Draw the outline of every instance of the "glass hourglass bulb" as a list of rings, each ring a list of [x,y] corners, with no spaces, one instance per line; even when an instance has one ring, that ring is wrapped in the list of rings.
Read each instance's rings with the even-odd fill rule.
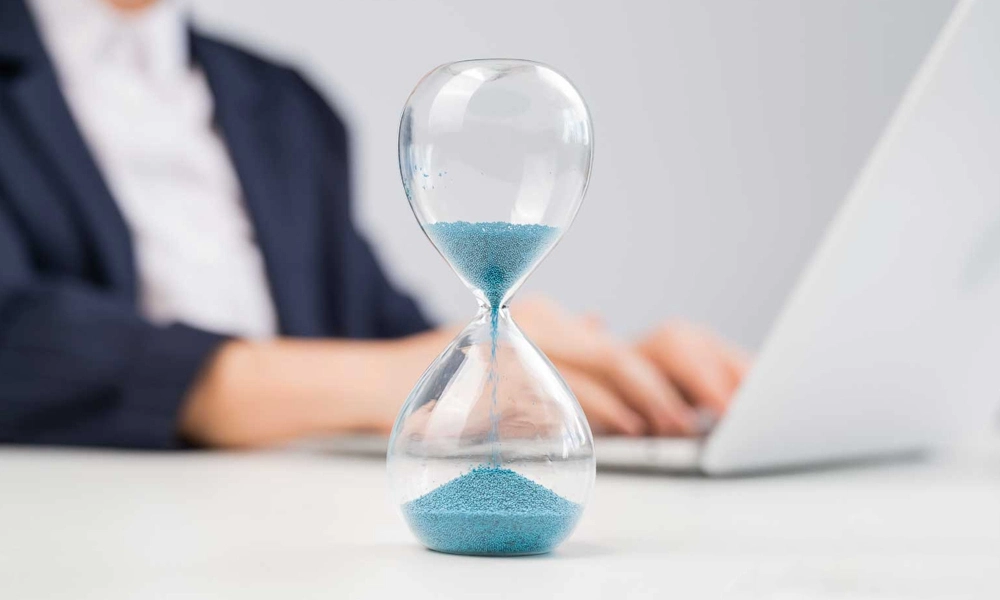
[[[404,190],[423,231],[478,300],[480,311],[425,372],[404,404],[394,426],[387,459],[391,490],[412,530],[422,543],[435,550],[467,554],[530,554],[550,551],[573,530],[593,486],[595,470],[592,434],[578,402],[553,366],[516,326],[507,309],[508,300],[559,239],[578,212],[589,180],[593,148],[591,118],[579,93],[563,76],[543,64],[519,60],[472,60],[443,65],[427,74],[412,92],[403,111],[399,135],[399,161]]]

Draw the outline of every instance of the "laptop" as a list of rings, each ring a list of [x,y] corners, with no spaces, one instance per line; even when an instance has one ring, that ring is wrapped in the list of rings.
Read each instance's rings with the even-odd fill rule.
[[[703,439],[599,438],[594,443],[599,468],[700,472],[709,475],[725,475],[846,462],[918,452],[940,445],[972,426],[986,422],[1000,401],[1000,76],[1000,2],[964,0],[957,4],[780,314],[726,414]],[[328,450],[385,455],[384,437],[351,436],[323,441]]]

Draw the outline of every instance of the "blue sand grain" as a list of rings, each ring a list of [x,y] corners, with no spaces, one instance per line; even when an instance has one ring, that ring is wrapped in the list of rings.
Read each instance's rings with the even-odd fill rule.
[[[581,506],[562,497],[547,488],[509,469],[490,466],[479,466],[423,496],[403,505],[403,512],[412,529],[423,543],[431,549],[449,553],[487,555],[518,555],[549,552],[568,536],[579,518]]]
[[[426,226],[428,234],[446,257],[465,279],[483,292],[494,311],[498,310],[504,297],[511,288],[557,240],[559,228],[534,224],[516,224],[504,222],[470,222],[458,221],[433,223]]]

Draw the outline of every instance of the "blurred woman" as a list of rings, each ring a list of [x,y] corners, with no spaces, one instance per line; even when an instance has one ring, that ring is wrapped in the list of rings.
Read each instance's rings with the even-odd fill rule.
[[[344,124],[299,73],[192,29],[181,5],[172,0],[0,0],[0,438],[1,442],[167,448],[186,445],[259,446],[315,434],[368,430],[387,431],[410,387],[456,331],[431,326],[413,301],[390,283],[351,221],[348,142]],[[695,406],[721,413],[747,367],[744,355],[712,334],[685,324],[661,325],[635,345],[616,339],[594,319],[569,314],[550,301],[536,298],[513,309],[521,326],[555,364],[574,390],[596,431],[637,435],[695,434]]]

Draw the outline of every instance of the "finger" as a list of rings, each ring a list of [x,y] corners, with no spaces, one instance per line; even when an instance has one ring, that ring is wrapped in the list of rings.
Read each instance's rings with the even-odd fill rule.
[[[662,328],[642,345],[643,354],[652,359],[668,378],[675,383],[694,405],[706,408],[720,415],[724,412],[740,380],[738,373],[742,366],[735,356],[731,356],[705,332],[686,325],[669,325]]]
[[[657,435],[695,435],[698,431],[697,416],[678,390],[663,376],[655,364],[635,350],[607,333],[578,327],[573,330],[572,350],[561,357],[564,362],[599,379],[623,398],[628,405],[645,417],[650,426],[650,432]]]
[[[569,367],[561,367],[559,370],[564,379],[573,391],[587,416],[592,428],[597,432],[614,434],[641,435],[647,431],[645,420],[612,391],[594,378],[579,370]]]
[[[658,435],[681,434],[691,435],[697,432],[697,417],[677,389],[664,377],[656,366],[634,349],[618,340],[605,331],[586,325],[580,318],[571,318],[551,303],[536,301],[523,308],[523,315],[531,330],[533,341],[545,350],[550,359],[573,367],[595,377],[625,400],[628,405],[647,420],[650,432]]]
[[[606,328],[606,322],[598,313],[588,313],[581,316],[580,319],[584,326],[592,330],[602,330]]]
[[[721,338],[713,335],[712,340],[716,345],[718,354],[724,365],[729,372],[737,387],[750,369],[752,362],[750,355],[742,348]]]
[[[659,372],[655,364],[635,350],[616,340],[609,340],[608,345],[608,357],[599,367],[599,371],[622,395],[627,402],[650,422],[653,433],[660,435],[692,435],[697,433],[697,415],[684,399],[679,390]]]

